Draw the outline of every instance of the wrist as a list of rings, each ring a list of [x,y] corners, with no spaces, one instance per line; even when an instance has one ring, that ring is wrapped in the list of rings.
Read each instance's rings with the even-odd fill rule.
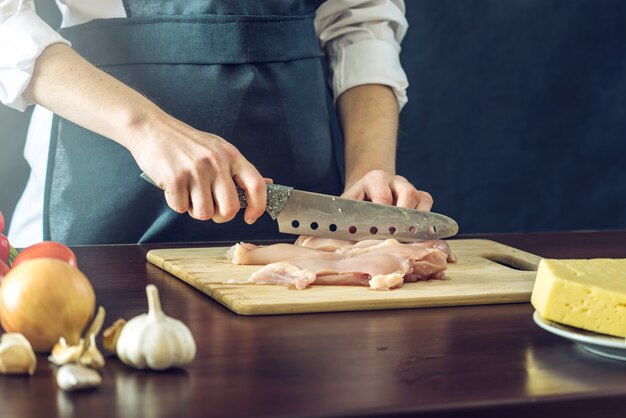
[[[114,134],[113,139],[129,150],[134,155],[142,147],[146,139],[154,136],[157,132],[161,132],[168,127],[168,119],[174,119],[151,102],[147,106],[145,102],[140,104],[131,104],[120,110],[118,128]]]

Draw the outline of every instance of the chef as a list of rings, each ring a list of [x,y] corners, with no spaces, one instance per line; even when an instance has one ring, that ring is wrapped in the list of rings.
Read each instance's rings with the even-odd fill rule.
[[[9,234],[14,246],[24,247],[44,239],[76,244],[268,239],[278,236],[276,225],[265,214],[265,182],[272,181],[306,190],[426,210],[432,207],[432,197],[394,173],[399,109],[406,103],[407,80],[399,61],[399,45],[407,29],[403,0],[193,0],[57,0],[63,18],[60,32],[54,31],[37,16],[33,0],[4,0],[0,5],[0,101],[20,111],[35,104],[24,153],[31,170],[29,181],[17,207]],[[249,205],[240,211],[235,185],[244,189]],[[144,170],[163,190],[144,182],[138,175]]]

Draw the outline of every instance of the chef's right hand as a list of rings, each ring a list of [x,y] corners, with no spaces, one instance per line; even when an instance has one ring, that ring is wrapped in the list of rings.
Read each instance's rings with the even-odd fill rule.
[[[250,224],[262,215],[266,207],[266,182],[253,165],[241,154],[237,148],[219,136],[197,130],[169,116],[165,116],[155,123],[143,124],[134,133],[133,144],[129,149],[141,169],[164,191],[166,200],[171,209],[179,213],[187,212],[194,218],[201,220],[211,219],[218,223],[229,221],[241,210],[235,183],[245,191],[247,203],[244,215],[245,221]]]
[[[265,181],[258,172],[241,154],[236,148],[220,137],[199,131],[170,116],[141,94],[91,64],[65,44],[56,43],[46,47],[37,60],[30,83],[24,93],[27,102],[40,104],[62,117],[118,143],[129,150],[142,170],[152,178],[165,192],[165,197],[169,206],[178,213],[189,212],[192,217],[203,220],[212,219],[216,222],[225,222],[233,218],[240,208],[235,183],[244,189],[248,203],[244,216],[247,222],[253,223],[265,211]]]

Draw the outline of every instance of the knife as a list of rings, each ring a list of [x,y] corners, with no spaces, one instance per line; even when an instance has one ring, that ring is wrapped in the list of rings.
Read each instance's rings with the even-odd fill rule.
[[[393,206],[342,198],[334,196],[298,190],[291,187],[277,184],[267,184],[267,203],[266,210],[273,220],[277,220],[279,231],[283,233],[359,241],[370,239],[387,239],[392,238],[402,242],[453,237],[458,231],[458,225],[453,219],[438,213],[421,211]],[[237,187],[241,208],[245,208],[247,204],[244,191]],[[158,187],[146,174],[142,173],[141,178]]]

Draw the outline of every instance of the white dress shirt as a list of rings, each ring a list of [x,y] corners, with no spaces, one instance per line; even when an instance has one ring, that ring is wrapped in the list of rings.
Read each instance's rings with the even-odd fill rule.
[[[390,86],[395,93],[401,109],[407,101],[406,92],[408,82],[399,60],[400,44],[408,27],[404,13],[405,9],[404,0],[328,0],[317,9],[314,23],[321,45],[328,59],[332,77],[332,87],[335,98],[348,89],[362,84],[381,84]],[[3,104],[24,111],[31,103],[22,95],[30,81],[37,58],[47,46],[60,42],[70,44],[36,14],[34,0],[0,0],[0,100]],[[43,199],[52,117],[52,112],[40,106],[35,106],[28,131],[24,155],[31,168],[31,173],[25,190],[16,208],[9,230],[9,238],[15,247],[24,247],[43,240]],[[55,0],[62,14],[61,27],[68,27],[87,22],[93,19],[127,17],[121,0]]]

